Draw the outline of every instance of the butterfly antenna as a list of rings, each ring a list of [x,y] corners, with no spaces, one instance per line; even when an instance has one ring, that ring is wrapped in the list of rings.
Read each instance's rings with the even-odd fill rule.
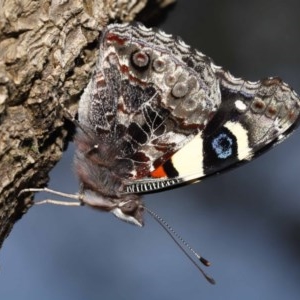
[[[193,260],[191,256],[186,250],[183,246],[185,246],[200,262],[206,266],[210,266],[210,262],[201,256],[183,239],[167,222],[154,212],[148,208],[144,207],[148,214],[153,217],[153,218],[167,233],[188,258],[203,275],[209,283],[214,284],[216,283],[214,279],[205,273],[199,265]]]

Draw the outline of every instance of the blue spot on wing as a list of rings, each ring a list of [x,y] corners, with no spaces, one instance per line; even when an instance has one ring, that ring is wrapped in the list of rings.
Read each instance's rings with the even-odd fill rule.
[[[223,126],[219,128],[212,134],[204,132],[203,139],[203,166],[205,175],[208,175],[222,171],[222,170],[234,165],[238,162],[238,158],[237,139],[233,133],[227,128]]]
[[[233,148],[232,150],[233,142],[233,141],[231,137],[225,133],[220,133],[219,135],[212,140],[211,145],[216,154],[219,159],[225,159],[229,157],[233,154]]]

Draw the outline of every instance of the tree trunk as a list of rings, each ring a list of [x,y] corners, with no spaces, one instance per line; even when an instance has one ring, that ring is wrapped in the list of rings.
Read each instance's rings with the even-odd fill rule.
[[[0,247],[15,223],[28,209],[32,204],[32,196],[18,194],[24,188],[45,186],[48,180],[48,173],[61,157],[63,151],[66,147],[68,138],[72,134],[73,128],[72,124],[65,119],[61,108],[61,104],[75,114],[79,97],[87,83],[98,55],[98,41],[101,30],[110,20],[131,21],[145,7],[147,0],[99,0],[81,1],[55,0],[51,1],[41,0],[0,0],[0,171]],[[174,0],[156,0],[157,7],[163,7]]]

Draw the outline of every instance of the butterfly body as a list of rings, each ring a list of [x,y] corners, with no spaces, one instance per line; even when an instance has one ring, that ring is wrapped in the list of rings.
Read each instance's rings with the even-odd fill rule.
[[[148,29],[142,25],[114,24],[109,26],[103,31],[100,43],[100,55],[93,75],[80,100],[78,113],[80,126],[75,137],[76,150],[75,159],[75,168],[82,186],[83,202],[101,210],[113,212],[117,217],[140,226],[143,224],[143,205],[139,194],[158,190],[201,179],[251,160],[289,135],[299,123],[300,101],[296,93],[278,78],[269,78],[256,82],[251,82],[235,78],[229,73],[213,64],[212,60],[196,50],[192,49],[179,39],[156,30]]]

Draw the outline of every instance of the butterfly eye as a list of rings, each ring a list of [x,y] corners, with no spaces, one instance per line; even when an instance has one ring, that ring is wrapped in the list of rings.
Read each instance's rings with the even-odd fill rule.
[[[131,56],[131,62],[134,67],[139,70],[142,71],[147,69],[150,63],[150,58],[148,54],[144,51],[140,50],[136,50],[138,51],[133,52]]]
[[[113,212],[116,216],[123,220],[134,224],[139,226],[143,226],[143,216],[144,208],[140,200],[140,198],[134,195],[130,195],[131,199],[126,198],[119,203],[118,206]]]
[[[131,200],[127,200],[129,201],[121,202],[119,205],[121,209],[124,214],[128,214],[129,215],[136,211],[139,207],[139,203],[135,202],[137,201]]]

